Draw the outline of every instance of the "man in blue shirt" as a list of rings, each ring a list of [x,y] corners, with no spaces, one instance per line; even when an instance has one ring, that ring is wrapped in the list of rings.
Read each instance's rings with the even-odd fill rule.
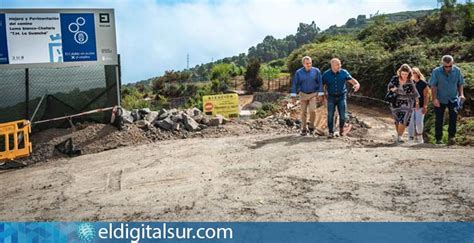
[[[351,76],[347,70],[341,68],[341,62],[338,58],[334,58],[330,61],[331,69],[324,72],[322,79],[323,79],[323,84],[326,85],[327,95],[327,104],[328,112],[327,119],[329,133],[328,138],[334,138],[334,117],[335,109],[337,108],[339,115],[339,133],[342,137],[346,118],[346,108],[347,104],[346,99],[347,90],[346,81],[352,84],[356,93],[359,90],[360,86],[359,82]]]
[[[464,82],[463,76],[459,67],[455,66],[453,57],[449,55],[442,56],[442,65],[434,69],[431,76],[430,83],[432,90],[432,95],[435,114],[435,138],[437,144],[441,144],[441,141],[443,133],[443,127],[444,113],[447,107],[449,111],[448,145],[451,145],[455,143],[454,139],[456,132],[456,128],[457,114],[456,110],[458,101],[463,101],[465,100],[463,88]]]
[[[296,105],[296,97],[299,90],[300,101],[301,107],[301,129],[302,127],[301,135],[304,136],[308,133],[307,126],[311,135],[314,131],[315,127],[316,113],[316,104],[322,101],[323,89],[321,72],[318,68],[312,67],[312,60],[309,56],[305,56],[302,60],[303,67],[297,70],[294,75],[292,82],[291,93],[292,99],[292,103]],[[307,115],[308,109],[309,107],[310,119],[309,126],[307,124]]]

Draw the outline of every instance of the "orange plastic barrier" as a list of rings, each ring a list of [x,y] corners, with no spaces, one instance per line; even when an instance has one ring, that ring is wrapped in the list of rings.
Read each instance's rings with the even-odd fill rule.
[[[32,151],[32,144],[30,143],[29,136],[31,132],[31,123],[27,120],[21,120],[17,121],[5,123],[0,124],[0,161],[5,160],[13,160],[18,158],[25,157],[30,155]]]

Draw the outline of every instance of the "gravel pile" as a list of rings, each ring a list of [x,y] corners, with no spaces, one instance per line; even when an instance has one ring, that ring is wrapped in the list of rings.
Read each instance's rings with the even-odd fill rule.
[[[249,134],[270,134],[281,135],[298,133],[301,125],[299,118],[299,105],[293,106],[286,100],[280,100],[279,105],[280,109],[269,117],[256,119],[233,119],[229,120],[221,116],[213,117],[205,115],[197,108],[185,110],[168,110],[152,111],[147,109],[124,111],[123,116],[125,124],[121,132],[113,125],[91,123],[77,124],[74,128],[62,129],[51,129],[32,134],[33,152],[31,156],[17,161],[27,165],[59,158],[65,158],[70,157],[58,151],[55,146],[71,138],[75,149],[80,150],[81,154],[90,154],[125,146],[130,146],[165,140],[193,138],[214,138],[228,136],[241,136]],[[349,121],[353,127],[349,136],[363,136],[369,127],[365,123],[348,113]],[[319,107],[318,111],[317,120],[318,135],[325,135],[327,131],[326,124],[326,107]]]

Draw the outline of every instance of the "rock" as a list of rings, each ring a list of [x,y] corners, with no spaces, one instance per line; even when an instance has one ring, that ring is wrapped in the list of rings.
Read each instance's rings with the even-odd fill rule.
[[[241,109],[246,110],[256,110],[262,107],[264,105],[261,102],[257,101],[253,101],[252,103],[248,104]]]
[[[179,122],[183,121],[183,114],[185,113],[179,113],[171,115],[171,120],[175,122]]]
[[[201,123],[202,118],[203,120],[203,115],[199,115],[192,118],[198,123]]]
[[[208,125],[209,123],[209,117],[206,115],[201,114],[195,117],[193,117],[193,118],[197,123],[202,124]]]
[[[275,120],[277,121],[277,123],[281,125],[286,125],[286,120],[284,119],[279,118]]]
[[[148,128],[148,127],[150,124],[151,123],[146,120],[139,120],[135,122],[136,126],[140,128]]]
[[[152,111],[148,108],[143,108],[139,110],[139,113],[143,115],[144,118],[144,114],[145,115],[151,112]]]
[[[172,115],[175,115],[181,112],[174,108],[169,111]]]
[[[175,122],[177,123],[174,123],[172,129],[176,131],[180,131],[182,126],[183,125],[179,122]]]
[[[199,123],[200,123],[207,126],[207,124],[208,126],[210,121],[209,117],[204,115],[203,117],[202,115],[202,117]]]
[[[163,110],[160,110],[159,115],[158,114],[157,120],[162,120],[172,115],[171,112],[165,110],[165,109],[161,109]]]
[[[156,126],[164,130],[165,130],[169,131],[173,129],[175,125],[175,122],[172,121],[170,117],[166,117],[166,118],[162,120],[158,120],[155,122],[155,126]]]
[[[157,118],[159,113],[155,111],[153,111],[149,112],[145,117],[145,120],[151,123],[153,123],[156,119]]]
[[[223,117],[222,118],[222,124],[227,124],[229,120],[227,118]]]
[[[159,115],[161,115],[168,112],[169,111],[163,108],[161,108],[159,112]]]
[[[209,125],[209,117],[207,116],[203,116],[201,120],[201,124],[203,124],[207,126]]]
[[[199,125],[194,119],[189,116],[185,114],[182,114],[183,119],[183,123],[186,130],[190,131],[194,131],[198,129]]]
[[[138,111],[137,109],[136,109],[132,111],[131,114],[132,117],[134,122],[142,119],[142,117]]]
[[[217,126],[223,124],[224,117],[220,115],[216,115],[216,116],[210,119],[209,122],[209,126]]]
[[[188,109],[186,112],[187,116],[188,115],[194,119],[195,119],[195,117],[199,116],[203,113],[197,108],[195,107],[191,109]]]
[[[295,123],[291,118],[286,118],[285,121],[286,125],[292,127],[296,124]]]
[[[131,111],[126,110],[122,108],[123,114],[122,112],[122,116],[124,123],[132,124],[134,121],[134,119],[132,115]]]
[[[208,128],[208,126],[204,124],[199,124],[199,130],[202,130]]]

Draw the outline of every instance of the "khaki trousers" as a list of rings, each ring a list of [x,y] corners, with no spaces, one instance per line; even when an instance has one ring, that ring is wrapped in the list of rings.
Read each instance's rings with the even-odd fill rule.
[[[308,94],[301,92],[299,94],[300,98],[301,112],[301,127],[303,130],[307,129],[307,114],[309,111],[309,128],[313,129],[314,127],[315,129],[316,112],[317,104],[317,93],[312,93]]]

